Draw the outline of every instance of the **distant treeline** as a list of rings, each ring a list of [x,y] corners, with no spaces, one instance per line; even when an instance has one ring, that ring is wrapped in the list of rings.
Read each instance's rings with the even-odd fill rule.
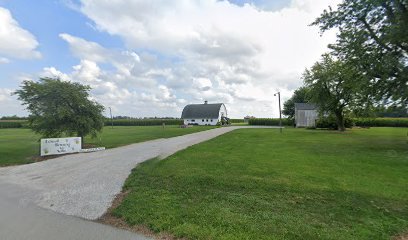
[[[279,123],[280,119],[278,118],[253,118],[248,120],[248,124],[251,125],[258,125],[275,126],[279,126]],[[287,118],[282,118],[282,126],[293,126],[294,124],[294,120]]]
[[[357,126],[360,127],[408,127],[408,118],[346,118],[347,127]],[[158,126],[163,124],[168,125],[183,125],[183,119],[160,119],[113,119],[113,126]],[[2,119],[0,121],[0,128],[23,128],[28,127],[28,121],[20,118],[16,120]],[[251,125],[256,125],[279,126],[279,118],[252,118],[254,119],[249,119],[248,124]],[[326,119],[320,119],[317,123],[317,128],[332,128],[335,124],[334,120]],[[294,126],[294,120],[286,118],[282,118],[282,126]],[[242,123],[245,121],[242,119],[229,119],[233,123]],[[105,126],[111,126],[112,123],[110,119],[105,119]]]
[[[0,120],[27,120],[27,117],[20,117],[16,115],[12,115],[14,116],[4,116],[0,118]]]
[[[0,128],[21,128],[28,127],[28,122],[25,120],[0,120]]]
[[[179,125],[183,124],[183,120],[179,119],[159,119],[155,118],[157,119],[114,119],[112,122],[110,119],[106,119],[105,122],[105,126],[111,126],[113,122],[113,126],[152,126],[163,125],[163,123],[166,125]]]
[[[244,123],[245,122],[244,119],[230,119],[230,121],[229,119],[230,123]]]
[[[356,126],[365,127],[408,127],[408,118],[353,118],[352,120],[354,125]]]
[[[346,121],[346,127],[350,127],[354,126],[361,127],[408,127],[408,118],[347,118]],[[257,125],[278,126],[279,124],[279,118],[256,118],[254,119],[249,119],[249,125]],[[317,128],[332,128],[335,124],[334,119],[322,119],[317,122]],[[294,120],[286,118],[282,118],[282,126],[294,126]]]
[[[134,120],[134,119],[138,120],[142,120],[159,119],[179,119],[181,118],[169,117],[141,117],[137,118],[139,117],[122,116],[118,115],[120,116],[113,116],[113,119],[123,119],[121,120],[126,119],[130,119]],[[108,116],[107,119],[110,119]]]

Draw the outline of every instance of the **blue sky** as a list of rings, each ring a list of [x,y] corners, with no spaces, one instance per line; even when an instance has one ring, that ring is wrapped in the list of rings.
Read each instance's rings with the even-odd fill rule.
[[[335,4],[338,0],[282,0],[270,1],[266,0],[196,1],[137,0],[133,1],[47,0],[0,0],[0,26],[4,31],[0,38],[0,116],[15,114],[24,115],[28,114],[16,99],[10,95],[24,79],[36,80],[41,76],[59,77],[68,81],[75,81],[92,86],[92,97],[106,106],[111,106],[117,115],[144,116],[178,116],[185,104],[205,101],[226,103],[234,117],[242,117],[247,115],[264,116],[278,115],[275,100],[269,96],[280,90],[284,99],[289,97],[293,90],[300,86],[302,71],[319,58],[334,35],[320,37],[316,29],[307,26],[326,6]]]
[[[96,42],[108,48],[123,48],[123,42],[119,37],[111,35],[105,32],[97,31],[92,27],[93,25],[92,21],[82,14],[71,7],[68,1],[58,0],[36,0],[35,2],[26,0],[1,0],[0,6],[9,9],[22,28],[26,29],[35,35],[40,44],[38,48],[42,55],[42,58],[29,61],[15,59],[8,65],[0,65],[0,79],[13,79],[17,76],[15,73],[21,71],[21,66],[24,65],[24,72],[31,73],[40,71],[43,67],[50,66],[54,66],[63,71],[70,71],[72,67],[77,61],[69,51],[68,45],[58,35],[63,32],[89,40]],[[291,1],[285,0],[278,0],[274,1],[266,0],[251,1],[245,0],[231,0],[230,2],[241,6],[245,4],[252,4],[261,8],[274,9],[279,9],[287,6]],[[15,87],[15,81],[5,80],[3,87]],[[73,4],[80,5],[78,2],[72,1]]]
[[[12,59],[11,63],[6,65],[0,65],[0,79],[8,79],[1,83],[3,87],[15,87],[15,79],[18,73],[35,73],[41,71],[43,67],[54,66],[58,68],[62,71],[70,71],[72,66],[79,61],[71,55],[67,43],[62,40],[59,36],[60,33],[64,32],[90,40],[98,42],[110,48],[122,48],[123,44],[119,37],[110,35],[104,32],[96,31],[91,27],[89,19],[81,13],[70,8],[64,1],[52,0],[38,0],[34,1],[20,0],[4,0],[0,2],[0,6],[10,10],[14,19],[18,21],[19,25],[33,34],[39,43],[38,50],[42,55],[41,59],[26,60]]]

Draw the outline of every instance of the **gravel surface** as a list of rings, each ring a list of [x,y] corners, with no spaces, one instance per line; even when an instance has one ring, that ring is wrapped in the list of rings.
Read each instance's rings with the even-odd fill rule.
[[[166,157],[180,150],[239,128],[249,128],[242,126],[219,128],[167,139],[160,139],[97,152],[74,154],[32,164],[0,168],[0,190],[2,196],[9,194],[6,189],[14,186],[25,194],[16,194],[16,203],[30,204],[52,210],[56,212],[92,220],[99,218],[110,206],[114,198],[121,190],[124,182],[134,167],[139,163],[155,157]]]

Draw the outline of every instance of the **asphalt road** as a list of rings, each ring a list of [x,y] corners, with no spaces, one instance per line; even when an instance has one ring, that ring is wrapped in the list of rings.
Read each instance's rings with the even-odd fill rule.
[[[157,157],[165,157],[190,146],[210,139],[236,129],[249,127],[238,126],[234,127],[219,128],[167,139],[160,139],[97,152],[76,154],[64,156],[58,158],[32,164],[0,168],[0,239],[144,239],[143,236],[89,221],[83,219],[94,220],[103,215],[110,206],[116,195],[120,192],[124,182],[132,170],[138,163]]]
[[[125,240],[143,240],[152,239],[142,235],[94,222],[78,218],[57,213],[50,210],[44,209],[27,202],[17,200],[25,195],[33,194],[30,192],[23,192],[20,189],[8,184],[0,184],[1,193],[0,202],[0,239],[5,240],[96,240],[114,240],[118,239]],[[6,190],[7,195],[4,195]]]

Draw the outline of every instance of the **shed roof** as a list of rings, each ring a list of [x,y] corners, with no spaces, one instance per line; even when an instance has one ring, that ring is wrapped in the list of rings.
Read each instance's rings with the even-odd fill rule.
[[[184,107],[181,118],[185,119],[188,118],[212,118],[214,119],[219,117],[219,113],[220,109],[223,104],[224,103],[216,103],[214,104],[191,104]]]
[[[305,103],[295,103],[295,109],[298,110],[317,110],[317,106],[315,104]]]

